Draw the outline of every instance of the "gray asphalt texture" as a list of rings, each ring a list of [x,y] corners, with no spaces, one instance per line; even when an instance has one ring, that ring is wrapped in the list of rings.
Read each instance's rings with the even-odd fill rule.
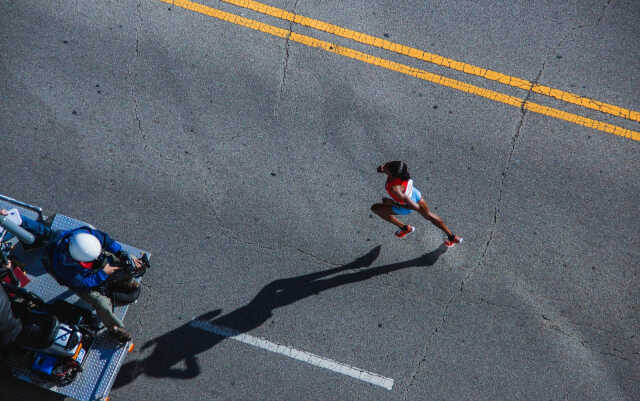
[[[111,400],[456,400],[461,399],[640,400],[640,176],[640,143],[453,90],[156,1],[49,2],[1,0],[0,5],[0,193],[89,222],[122,241],[153,252],[153,270],[145,276],[142,300],[130,308],[125,322],[137,343],[115,383]],[[509,2],[269,1],[270,5],[437,54],[630,109],[640,111],[640,3],[633,0],[575,0],[561,5],[542,0]],[[384,178],[374,170],[379,163],[404,159],[428,204],[465,243],[444,252],[441,231],[415,214],[404,219],[417,228],[405,241],[394,238],[394,227],[371,214],[369,207],[384,196]],[[395,386],[389,390],[191,327],[188,323],[196,317],[391,378]],[[322,33],[219,2],[207,0],[203,4],[525,99],[525,92]],[[60,397],[6,377],[0,384],[2,400],[54,400]],[[530,94],[528,99],[639,131],[640,124]]]

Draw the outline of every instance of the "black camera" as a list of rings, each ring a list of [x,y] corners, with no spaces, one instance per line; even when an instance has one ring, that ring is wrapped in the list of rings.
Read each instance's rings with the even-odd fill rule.
[[[128,254],[122,255],[121,260],[119,266],[128,273],[131,277],[136,278],[140,277],[145,274],[150,265],[148,257],[145,252],[139,259],[141,266],[137,267],[135,262],[132,256]]]
[[[120,251],[115,254],[107,254],[103,253],[101,256],[100,265],[108,264],[119,267],[125,274],[133,278],[137,278],[143,276],[150,267],[150,263],[147,255],[145,252],[139,259],[141,266],[137,267],[133,257],[124,251]]]

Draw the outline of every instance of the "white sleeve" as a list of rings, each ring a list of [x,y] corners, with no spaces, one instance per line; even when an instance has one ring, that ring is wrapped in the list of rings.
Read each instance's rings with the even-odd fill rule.
[[[413,190],[413,180],[411,179],[409,179],[406,187],[405,194],[406,195],[410,197],[411,197]]]

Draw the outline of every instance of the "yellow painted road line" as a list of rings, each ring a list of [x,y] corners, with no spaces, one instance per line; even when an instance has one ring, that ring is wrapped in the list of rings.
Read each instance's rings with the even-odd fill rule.
[[[482,97],[519,108],[523,108],[532,112],[571,122],[575,124],[616,135],[640,141],[640,133],[617,126],[537,104],[518,98],[442,76],[395,62],[376,57],[356,50],[341,46],[260,22],[239,16],[187,0],[160,0],[160,1],[198,13],[255,30],[309,46],[319,48],[329,52],[377,66],[447,87]]]
[[[630,120],[640,122],[640,112],[609,104],[546,86],[533,83],[529,81],[447,58],[438,55],[369,35],[289,12],[285,10],[263,4],[253,0],[220,0],[227,3],[264,14],[352,40],[368,45],[380,48],[417,59],[501,83],[510,86],[555,98],[562,101]]]

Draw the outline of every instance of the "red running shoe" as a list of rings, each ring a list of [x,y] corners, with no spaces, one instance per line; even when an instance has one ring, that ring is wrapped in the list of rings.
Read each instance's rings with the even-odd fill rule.
[[[444,244],[448,247],[450,248],[455,246],[455,245],[463,242],[463,238],[459,236],[455,235],[454,236],[452,240],[449,239],[445,240]]]
[[[395,232],[396,237],[401,238],[403,238],[414,231],[415,229],[414,227],[409,225],[405,225],[404,228],[399,230]]]

